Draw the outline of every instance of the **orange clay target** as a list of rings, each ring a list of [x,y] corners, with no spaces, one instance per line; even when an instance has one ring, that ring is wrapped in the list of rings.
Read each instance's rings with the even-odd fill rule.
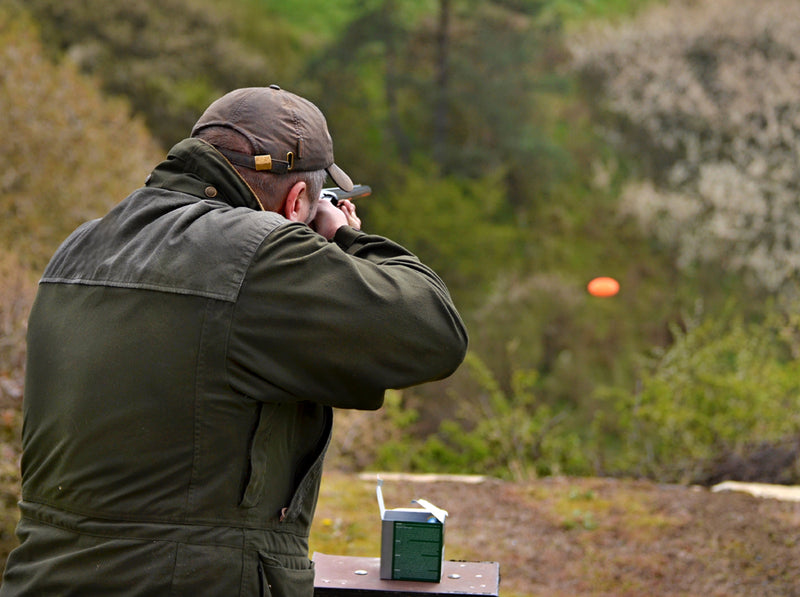
[[[608,277],[597,277],[590,281],[587,286],[587,289],[590,294],[597,297],[610,297],[616,295],[620,289],[620,285],[614,278]]]

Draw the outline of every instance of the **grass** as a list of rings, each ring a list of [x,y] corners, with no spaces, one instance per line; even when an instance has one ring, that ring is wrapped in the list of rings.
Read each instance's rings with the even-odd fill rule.
[[[310,553],[316,552],[340,555],[374,557],[380,555],[380,519],[374,485],[363,482],[355,482],[350,477],[326,473],[321,487],[319,503],[310,538]]]

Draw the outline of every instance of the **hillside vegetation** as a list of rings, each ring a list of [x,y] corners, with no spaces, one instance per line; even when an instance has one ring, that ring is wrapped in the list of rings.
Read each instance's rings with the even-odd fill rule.
[[[171,144],[181,139],[207,103],[231,87],[275,83],[313,98],[329,116],[338,162],[375,193],[358,207],[367,228],[406,244],[444,277],[470,326],[470,354],[460,372],[443,382],[390,393],[380,413],[340,413],[341,431],[332,450],[332,464],[343,469],[371,468],[476,473],[522,481],[553,474],[646,477],[659,481],[708,483],[725,478],[800,482],[800,409],[798,403],[800,328],[797,299],[798,155],[800,100],[797,4],[791,0],[685,1],[581,0],[312,2],[165,0],[131,3],[0,0],[4,171],[0,199],[7,215],[0,223],[0,360],[0,403],[7,540],[14,525],[26,317],[39,271],[57,245],[78,222],[97,216],[138,186]],[[610,275],[622,282],[619,296],[603,300],[586,294],[586,283],[596,275]]]

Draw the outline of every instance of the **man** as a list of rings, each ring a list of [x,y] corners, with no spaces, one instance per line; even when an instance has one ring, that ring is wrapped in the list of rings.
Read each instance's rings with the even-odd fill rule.
[[[326,173],[344,190],[353,187],[350,178],[334,163],[331,139],[323,115],[313,104],[276,86],[235,90],[212,103],[193,128],[192,137],[179,142],[140,188],[104,217],[81,226],[60,248],[45,270],[29,321],[27,378],[24,405],[20,546],[10,555],[0,595],[235,595],[310,596],[314,589],[307,539],[318,493],[323,457],[331,434],[332,408],[378,409],[385,391],[448,376],[462,362],[467,333],[442,281],[413,255],[390,240],[358,231],[360,222],[351,203],[336,207],[319,197]]]

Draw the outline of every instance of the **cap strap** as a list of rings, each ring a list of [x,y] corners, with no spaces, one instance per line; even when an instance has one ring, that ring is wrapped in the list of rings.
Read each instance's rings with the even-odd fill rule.
[[[289,161],[276,160],[269,155],[261,155],[255,156],[248,154],[233,151],[214,146],[217,150],[225,156],[231,163],[258,171],[267,171],[278,174],[285,174],[290,170],[293,164],[293,157],[291,153],[288,154]]]

